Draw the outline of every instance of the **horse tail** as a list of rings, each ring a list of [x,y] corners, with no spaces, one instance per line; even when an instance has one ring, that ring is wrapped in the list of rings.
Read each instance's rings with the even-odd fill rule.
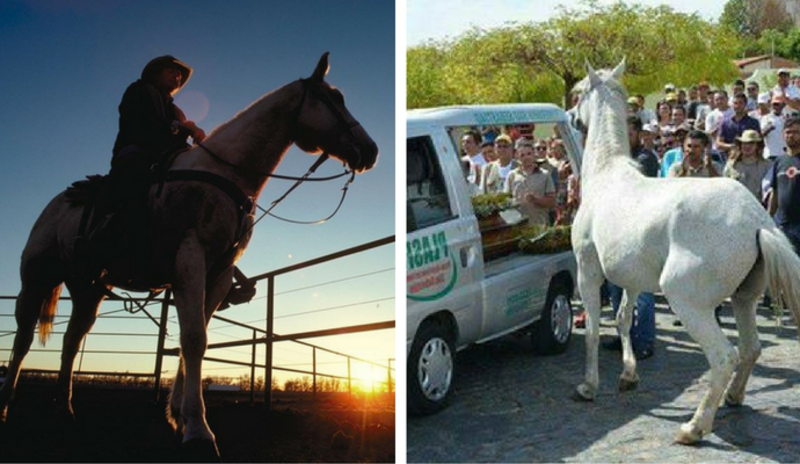
[[[47,292],[42,302],[39,315],[39,336],[40,342],[43,346],[48,339],[51,333],[59,299],[63,286],[61,283]]]
[[[760,243],[765,265],[770,292],[773,299],[779,303],[782,295],[783,302],[790,308],[796,322],[800,325],[800,257],[796,254],[792,245],[783,233],[777,228],[761,229],[759,235]]]

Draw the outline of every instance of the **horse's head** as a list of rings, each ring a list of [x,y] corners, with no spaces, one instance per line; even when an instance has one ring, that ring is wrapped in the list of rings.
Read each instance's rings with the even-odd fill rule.
[[[595,71],[587,59],[586,65],[587,69],[587,76],[575,85],[574,89],[580,96],[575,108],[576,122],[585,127],[590,127],[593,110],[597,103],[594,97],[602,87],[610,90],[619,97],[622,102],[626,102],[626,92],[620,81],[625,70],[625,59],[624,57],[614,70],[603,70]]]
[[[344,162],[355,172],[361,172],[371,169],[375,164],[378,154],[378,147],[362,126],[350,113],[346,106],[342,92],[324,81],[329,68],[327,51],[322,56],[312,76],[301,80],[302,96],[297,112],[297,124],[294,143],[301,149],[310,153],[324,152]]]

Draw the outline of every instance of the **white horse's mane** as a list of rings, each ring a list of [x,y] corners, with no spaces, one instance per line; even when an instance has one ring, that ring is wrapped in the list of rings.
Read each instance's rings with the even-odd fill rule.
[[[230,119],[216,127],[208,136],[208,143],[220,142],[237,151],[246,151],[256,147],[264,145],[264,139],[271,137],[271,131],[253,122],[263,120],[262,113],[279,109],[284,104],[273,98],[280,88],[267,93],[237,113]]]
[[[615,79],[614,71],[602,69],[595,73],[599,80],[593,84],[589,75],[575,85],[573,90],[581,95],[577,110],[579,118],[589,127],[582,171],[582,178],[590,178],[592,173],[611,165],[621,164],[630,167],[624,171],[627,176],[632,171],[639,172],[637,162],[631,158],[627,132],[626,109],[627,93],[623,85]],[[591,119],[590,115],[598,113],[593,109],[602,103],[603,107],[596,121]]]

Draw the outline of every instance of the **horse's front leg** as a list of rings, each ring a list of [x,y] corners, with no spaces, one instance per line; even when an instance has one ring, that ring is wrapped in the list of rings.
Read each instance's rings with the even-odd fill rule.
[[[207,424],[202,391],[202,362],[207,346],[205,311],[205,263],[203,249],[195,241],[189,241],[181,246],[176,258],[174,293],[180,328],[181,359],[184,376],[184,387],[179,416],[185,421],[183,443],[188,452],[198,454],[191,459],[204,460],[213,455],[218,458],[214,435]]]
[[[599,271],[599,265],[593,266],[584,259],[579,258],[578,285],[581,297],[587,314],[585,327],[586,353],[586,365],[585,380],[577,387],[574,399],[585,401],[591,401],[595,398],[599,384],[598,350],[599,338],[600,294],[600,286],[603,280],[602,275]]]
[[[233,265],[231,267],[222,272],[215,277],[211,277],[207,280],[206,289],[206,298],[204,307],[205,311],[205,320],[206,330],[214,313],[228,293],[230,289],[233,279]],[[167,409],[167,417],[169,422],[176,432],[183,432],[184,421],[181,417],[181,407],[184,390],[184,366],[181,359],[179,366],[169,397]]]
[[[637,292],[624,289],[619,310],[616,317],[618,332],[621,340],[623,357],[623,371],[619,380],[619,390],[624,391],[636,389],[639,382],[639,378],[636,372],[636,361],[633,350],[630,334],[634,304],[636,300]]]

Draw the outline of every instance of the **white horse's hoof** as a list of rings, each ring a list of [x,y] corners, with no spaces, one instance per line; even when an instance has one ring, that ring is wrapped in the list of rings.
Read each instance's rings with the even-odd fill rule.
[[[168,404],[166,410],[166,417],[168,422],[176,434],[184,432],[185,423],[182,419],[179,408],[175,408]]]
[[[218,449],[214,441],[205,439],[192,439],[182,444],[182,452],[183,456],[187,462],[221,462]]]
[[[572,397],[573,400],[585,402],[590,401],[594,401],[596,389],[584,383],[578,386],[575,391]]]
[[[698,443],[703,438],[703,433],[700,429],[693,425],[689,422],[681,425],[678,435],[676,437],[675,441],[680,444],[687,445],[693,445]]]
[[[744,400],[744,395],[738,396],[730,394],[725,394],[725,402],[726,406],[731,407],[742,407]]]
[[[630,391],[638,389],[639,378],[636,374],[633,379],[629,379],[624,376],[620,376],[618,388],[620,392]]]

